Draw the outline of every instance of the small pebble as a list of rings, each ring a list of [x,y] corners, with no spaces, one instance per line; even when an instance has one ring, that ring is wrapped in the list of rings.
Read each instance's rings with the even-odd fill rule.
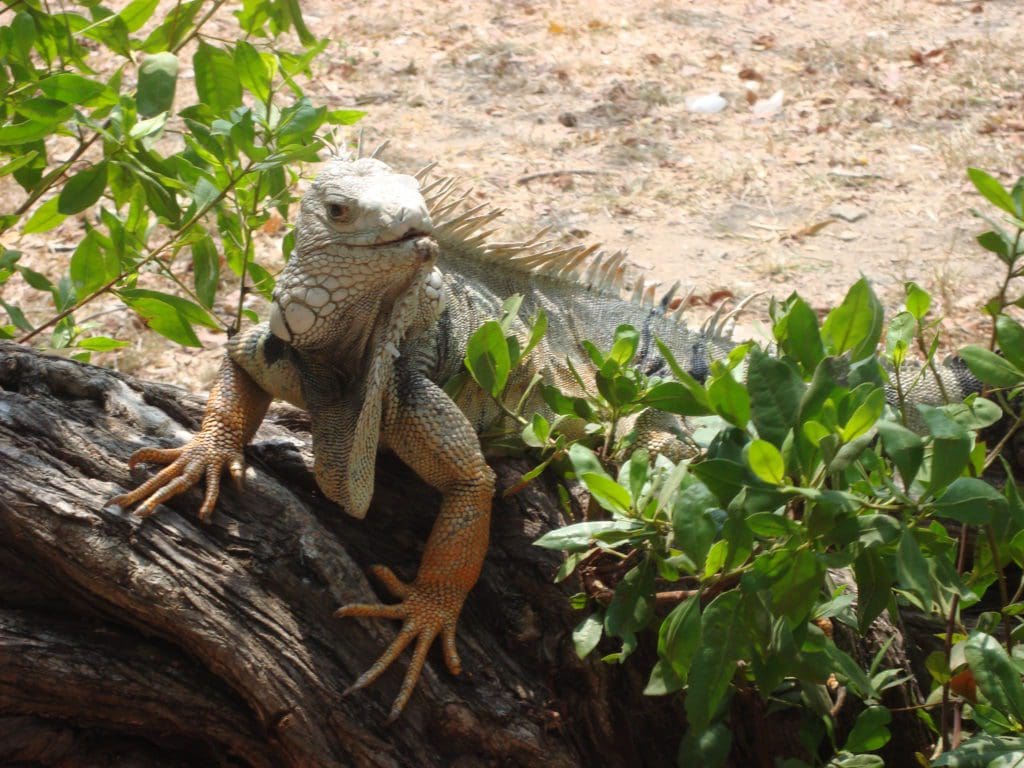
[[[846,203],[842,203],[833,207],[830,212],[831,216],[853,224],[869,215],[867,211],[855,205]]]

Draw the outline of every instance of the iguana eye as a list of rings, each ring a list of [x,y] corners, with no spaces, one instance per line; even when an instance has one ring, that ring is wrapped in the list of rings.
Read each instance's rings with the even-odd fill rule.
[[[350,206],[337,203],[332,203],[328,205],[327,210],[328,214],[332,221],[339,223],[344,223],[350,220],[351,216],[351,211]]]

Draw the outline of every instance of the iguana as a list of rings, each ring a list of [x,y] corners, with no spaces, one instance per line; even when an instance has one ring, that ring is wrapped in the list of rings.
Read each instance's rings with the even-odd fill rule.
[[[256,431],[273,399],[282,399],[311,412],[315,478],[323,492],[349,514],[362,519],[371,501],[377,448],[390,450],[444,496],[416,578],[408,585],[383,565],[371,570],[400,603],[344,606],[336,615],[398,619],[404,622],[397,638],[348,691],[370,685],[412,643],[412,659],[388,718],[393,721],[407,704],[434,639],[440,636],[448,669],[458,675],[461,665],[456,647],[456,624],[465,599],[479,576],[487,548],[495,475],[486,463],[476,432],[502,416],[497,406],[477,388],[467,386],[453,399],[440,386],[463,370],[468,338],[486,321],[500,317],[506,297],[518,293],[524,298],[512,328],[525,342],[528,321],[542,308],[548,319],[548,332],[505,390],[516,401],[536,372],[569,393],[579,389],[564,360],[575,359],[578,371],[588,370],[582,340],[608,348],[618,325],[629,323],[641,333],[636,363],[649,375],[671,375],[654,342],[664,340],[684,368],[700,380],[733,345],[714,328],[689,329],[670,308],[674,289],[656,301],[654,288],[638,280],[630,297],[622,297],[624,254],[603,257],[588,247],[550,248],[538,238],[519,244],[493,242],[486,228],[501,212],[484,205],[469,210],[449,179],[422,184],[428,170],[415,177],[398,173],[376,158],[330,161],[303,197],[296,221],[294,250],[276,285],[270,319],[231,338],[198,433],[180,449],[141,449],[130,457],[130,466],[145,462],[168,465],[154,477],[113,501],[142,515],[205,478],[206,494],[198,515],[205,521],[214,509],[223,470],[241,480],[244,447]],[[670,450],[675,446],[674,423],[647,416],[640,426],[647,445]]]

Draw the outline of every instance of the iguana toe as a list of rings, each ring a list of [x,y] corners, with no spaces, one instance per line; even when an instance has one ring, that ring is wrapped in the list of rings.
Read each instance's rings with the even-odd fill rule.
[[[429,649],[435,638],[441,635],[446,665],[453,674],[461,673],[461,664],[455,645],[456,625],[465,595],[443,585],[406,584],[400,580],[386,567],[376,566],[371,570],[392,593],[404,597],[403,602],[394,605],[354,604],[339,609],[335,615],[339,617],[354,617],[400,619],[404,622],[401,631],[376,662],[345,691],[345,695],[373,683],[402,653],[415,640],[413,654],[401,687],[389,713],[388,722],[393,722],[404,709],[421,674]]]
[[[219,494],[221,472],[227,467],[237,482],[243,475],[243,458],[239,452],[207,445],[200,432],[188,445],[174,449],[158,449],[148,448],[137,451],[129,458],[129,468],[141,463],[164,463],[169,464],[157,474],[135,489],[112,499],[111,503],[125,509],[140,504],[133,512],[142,518],[151,515],[159,505],[199,483],[205,474],[206,482],[204,500],[198,514],[200,520],[205,521],[211,516]]]

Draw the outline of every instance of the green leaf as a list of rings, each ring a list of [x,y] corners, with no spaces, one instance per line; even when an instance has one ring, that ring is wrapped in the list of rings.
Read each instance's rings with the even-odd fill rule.
[[[1006,359],[1019,369],[1024,369],[1024,327],[1005,314],[1000,314],[996,319],[997,339],[1001,350]]]
[[[639,502],[644,487],[647,481],[649,472],[649,458],[647,450],[643,449],[634,450],[629,462],[623,467],[627,474],[626,479],[630,495],[635,505]]]
[[[23,233],[39,233],[48,231],[53,229],[65,220],[66,216],[58,210],[59,201],[59,197],[53,197],[37,209],[22,228]]]
[[[941,407],[943,411],[967,430],[974,431],[985,429],[999,421],[1004,415],[1002,408],[996,403],[988,399],[978,396],[969,396],[965,402],[955,403]]]
[[[989,230],[976,236],[977,243],[983,248],[997,255],[1001,261],[1008,265],[1014,261],[1013,244],[1001,229],[997,231]]]
[[[733,377],[731,371],[723,367],[710,383],[707,389],[708,398],[716,413],[723,418],[741,429],[745,429],[750,417],[750,396],[746,388]]]
[[[643,526],[637,521],[620,519],[611,521],[595,521],[578,523],[548,532],[534,542],[534,545],[548,549],[576,552],[584,551],[589,548],[596,535],[613,532],[619,532],[628,533],[640,530]]]
[[[785,462],[779,450],[771,443],[765,440],[757,439],[750,443],[747,450],[747,460],[755,475],[765,482],[774,485],[782,485],[786,479],[785,472]]]
[[[712,413],[707,393],[703,386],[688,373],[681,368],[671,351],[660,339],[656,339],[657,346],[662,356],[666,361],[678,382],[686,388],[695,402],[700,404],[703,410],[699,413],[687,414],[682,415],[703,415]]]
[[[140,66],[136,102],[138,114],[143,117],[150,117],[171,109],[174,101],[179,64],[176,54],[167,51],[147,55]]]
[[[510,370],[510,363],[508,349],[504,333],[499,323],[493,320],[485,323],[473,334],[467,346],[465,365],[474,379],[486,393],[496,397],[504,390]]]
[[[805,371],[814,371],[825,355],[817,315],[803,299],[794,294],[786,302],[788,306],[785,313],[778,319],[773,328],[773,334],[785,354],[798,361]]]
[[[148,137],[161,132],[165,127],[167,120],[167,113],[160,113],[154,117],[138,121],[129,131],[129,137],[136,140]]]
[[[630,570],[616,586],[614,597],[606,610],[604,628],[609,635],[625,639],[646,626],[653,613],[654,603],[654,580],[655,570],[649,560],[644,560],[641,564]]]
[[[78,296],[85,297],[120,275],[120,263],[117,255],[109,244],[103,244],[95,231],[90,231],[82,240],[72,256],[69,271],[70,277]]]
[[[205,309],[184,298],[147,289],[124,289],[119,292],[123,300],[144,319],[153,330],[170,339],[185,346],[198,347],[202,346],[192,326],[198,324],[217,329],[217,324]]]
[[[930,294],[915,283],[911,281],[905,284],[906,302],[907,311],[918,321],[922,320],[928,313],[931,303],[931,298]]]
[[[793,627],[805,623],[821,590],[824,567],[815,553],[805,549],[796,551],[778,550],[759,556],[755,562],[755,570],[769,579],[772,605],[775,611],[789,620]]]
[[[668,663],[661,658],[652,667],[648,682],[643,691],[644,696],[663,696],[681,690],[686,684],[677,677]]]
[[[677,381],[661,382],[650,388],[640,401],[644,405],[667,412],[685,416],[694,416],[707,415],[712,412],[703,389],[700,388],[701,396],[694,396],[694,390]]]
[[[27,120],[22,122],[5,125],[0,128],[0,145],[19,145],[41,140],[49,136],[53,130],[52,124],[48,122],[42,122],[31,120]]]
[[[673,546],[681,550],[689,557],[698,573],[702,571],[716,535],[717,526],[710,513],[718,508],[719,500],[703,482],[693,480],[677,494],[672,510],[671,517],[673,532]]]
[[[128,32],[136,32],[150,19],[160,0],[133,0],[118,13]]]
[[[16,172],[33,163],[39,158],[40,152],[36,150],[20,152],[18,156],[9,162],[0,167],[0,177],[6,176]]]
[[[544,448],[550,435],[550,425],[541,413],[535,413],[530,424],[527,425],[522,431],[522,438],[528,446],[536,448]]]
[[[35,329],[28,321],[23,312],[18,306],[10,304],[0,299],[0,304],[5,310],[14,326],[18,329],[25,332],[30,332]]]
[[[242,85],[257,97],[260,101],[265,103],[270,99],[272,72],[254,46],[244,41],[239,41],[236,45],[234,56],[240,81]]]
[[[881,420],[875,423],[882,441],[883,449],[896,465],[906,487],[910,486],[916,476],[924,457],[924,444],[922,440],[917,434],[895,422],[885,420]]]
[[[547,316],[543,310],[538,310],[537,314],[530,328],[529,336],[526,345],[520,354],[516,364],[523,360],[530,354],[546,333],[548,325]]]
[[[191,323],[170,304],[156,299],[145,298],[137,300],[132,300],[125,302],[143,318],[151,329],[171,340],[184,346],[193,347],[202,347],[201,343],[196,335]]]
[[[747,526],[754,535],[761,538],[780,538],[789,536],[801,530],[799,524],[781,515],[771,512],[760,512],[750,515],[745,521]]]
[[[201,42],[193,58],[196,86],[200,102],[208,106],[216,115],[226,115],[234,108],[242,104],[242,89],[235,63],[232,58],[225,50],[212,46],[205,42]]]
[[[723,508],[728,506],[732,500],[748,480],[748,471],[744,465],[727,459],[707,459],[690,465],[691,471],[704,482],[707,486],[719,499]]]
[[[97,336],[78,340],[76,346],[82,349],[98,352],[105,352],[130,346],[130,342],[118,340],[102,336]]]
[[[934,591],[931,583],[928,566],[920,547],[911,529],[904,526],[900,539],[896,563],[897,579],[903,588],[918,596],[922,601],[926,610],[934,600]]]
[[[861,712],[857,719],[844,747],[846,751],[858,753],[875,751],[883,747],[891,738],[891,733],[886,726],[891,722],[892,718],[890,711],[885,707],[876,705],[867,708]]]
[[[611,512],[623,515],[629,515],[631,503],[629,492],[604,473],[586,472],[581,477],[588,490],[601,507]]]
[[[191,245],[194,283],[197,297],[206,308],[212,308],[219,284],[220,270],[220,260],[216,247],[208,234],[204,233],[202,237]]]
[[[898,367],[903,363],[906,353],[916,333],[917,321],[910,312],[900,312],[891,319],[886,336],[886,355],[891,359],[894,366]]]
[[[723,699],[736,672],[736,663],[740,658],[746,617],[740,609],[741,594],[733,590],[721,594],[708,604],[702,617],[701,626],[702,635],[700,645],[690,669],[689,682],[685,704],[687,717],[690,727],[700,732],[709,726],[719,704]]]
[[[635,354],[639,341],[639,334],[631,325],[621,325],[616,328],[613,345],[607,359],[615,360],[620,366],[624,367],[630,364]]]
[[[951,418],[939,408],[918,404],[917,407],[933,438],[932,453],[928,489],[933,492],[947,485],[962,474],[970,457],[971,441],[966,429]]]
[[[574,443],[569,450],[569,457],[577,477],[582,479],[582,475],[587,473],[606,474],[604,469],[597,457],[595,453],[588,448],[578,443]]]
[[[293,106],[283,110],[278,128],[279,137],[282,145],[292,142],[304,142],[310,140],[317,128],[322,124],[326,111],[325,107],[314,108],[307,97],[302,97]]]
[[[77,213],[91,206],[99,199],[106,187],[108,166],[105,160],[78,173],[67,181],[59,195],[57,209],[62,214],[69,215]]]
[[[968,168],[967,173],[971,181],[982,196],[994,205],[1013,216],[1018,216],[1020,212],[1017,211],[1010,193],[1001,185],[999,181],[981,169],[973,168]]]
[[[73,107],[57,100],[41,97],[27,99],[17,102],[16,107],[18,113],[28,119],[52,126],[70,119],[75,112]]]
[[[700,596],[696,594],[686,599],[674,608],[662,622],[658,635],[658,655],[669,665],[681,684],[685,684],[694,658],[701,641],[701,625]]]
[[[572,635],[574,645],[577,656],[581,659],[585,658],[598,644],[602,636],[603,622],[603,616],[596,612],[590,614],[574,628]]]
[[[81,105],[110,90],[106,85],[72,73],[59,73],[41,80],[38,84],[39,89],[49,98],[73,105]]]
[[[796,426],[800,403],[806,388],[801,376],[791,365],[767,355],[759,349],[753,349],[750,354],[746,383],[750,395],[751,417],[760,437],[781,448],[788,433]]]
[[[881,335],[884,311],[866,278],[861,278],[848,292],[841,305],[829,313],[822,327],[822,336],[830,348],[831,353],[838,355],[851,350],[853,361],[860,360],[874,353]]]
[[[848,443],[865,434],[872,428],[881,416],[885,405],[885,392],[881,389],[876,389],[870,393],[864,401],[853,413],[841,432],[843,442]]]
[[[693,768],[697,765],[701,768],[720,768],[725,765],[731,749],[733,737],[730,729],[725,723],[717,722],[702,730],[691,727],[680,743],[677,759],[677,768]]]
[[[864,547],[853,564],[858,590],[857,616],[859,628],[862,634],[867,632],[871,624],[887,606],[892,594],[891,588],[893,576],[885,558],[878,549]]]
[[[960,356],[974,375],[984,383],[999,387],[1010,387],[1020,385],[1024,380],[1024,372],[1007,359],[996,354],[985,348],[975,345],[968,345],[960,350]]]
[[[50,292],[56,296],[56,288],[46,276],[27,267],[19,266],[16,269],[26,282],[33,288],[40,291]]]
[[[947,518],[974,525],[981,525],[991,522],[993,516],[1007,508],[1007,499],[983,479],[968,477],[959,477],[952,482],[934,503],[935,514],[940,517]]]
[[[1024,768],[1024,738],[992,735],[985,733],[980,733],[971,737],[959,747],[936,758],[929,764],[935,768]]]
[[[993,706],[1000,712],[1010,716],[1020,723],[1024,724],[1024,686],[1021,682],[1021,676],[1003,647],[993,636],[974,631],[968,639],[964,649],[967,662],[975,677],[978,687]]]
[[[327,112],[326,117],[327,122],[333,125],[353,125],[368,114],[363,110],[343,109],[337,110],[332,110]]]

